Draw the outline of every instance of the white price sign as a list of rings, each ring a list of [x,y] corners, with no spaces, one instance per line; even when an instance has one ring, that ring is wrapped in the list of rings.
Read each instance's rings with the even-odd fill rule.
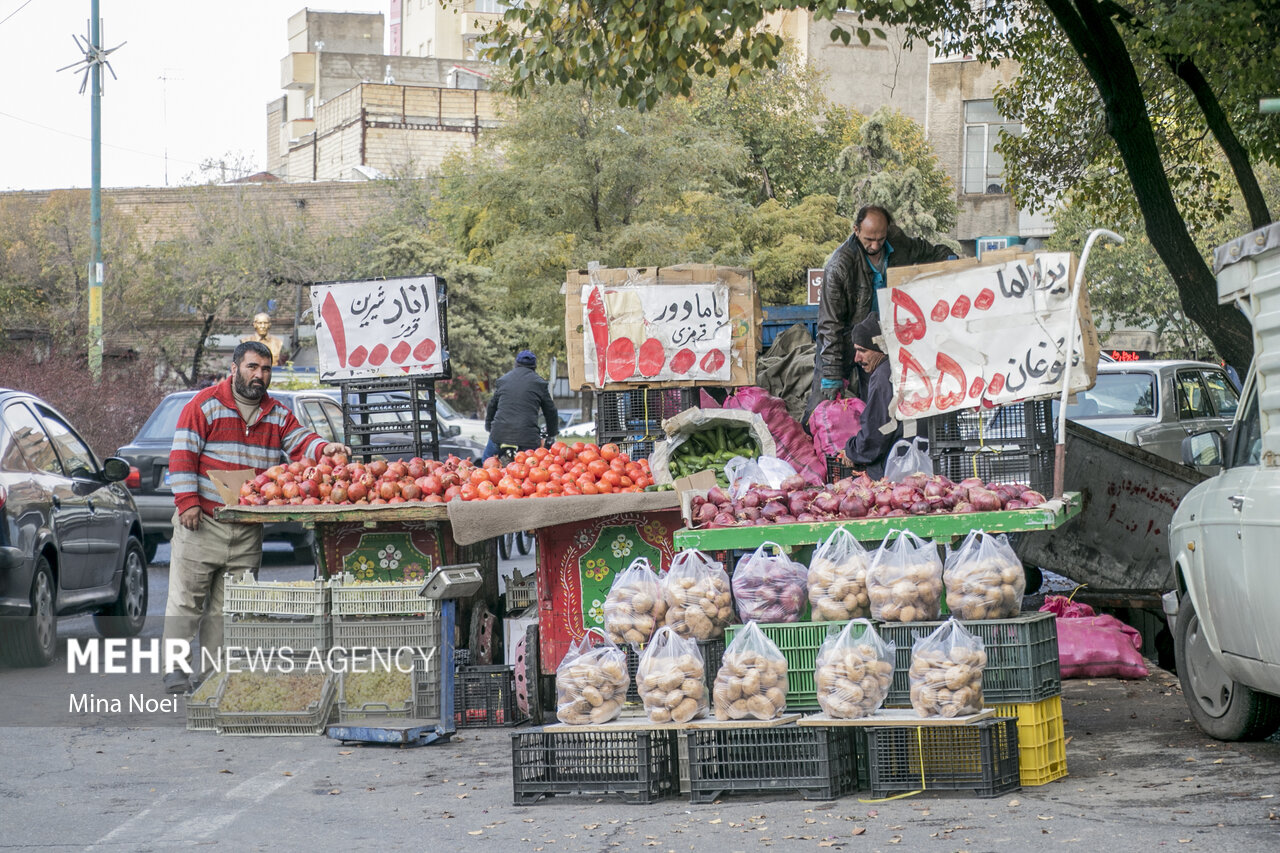
[[[447,374],[447,355],[442,345],[441,283],[433,275],[369,281],[324,283],[310,286],[310,296],[316,324],[320,379],[331,380],[399,376],[439,376]]]

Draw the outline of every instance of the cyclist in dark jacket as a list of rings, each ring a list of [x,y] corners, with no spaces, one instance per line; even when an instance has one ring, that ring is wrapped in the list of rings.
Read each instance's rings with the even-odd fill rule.
[[[810,396],[809,411],[821,398],[834,399],[844,392],[846,382],[854,371],[853,349],[850,338],[852,328],[875,309],[875,291],[886,287],[887,267],[941,261],[955,256],[951,248],[908,236],[895,225],[889,212],[877,205],[866,205],[857,212],[853,233],[828,259],[824,271],[818,318],[818,354],[815,360],[814,393]]]
[[[546,381],[536,373],[536,356],[530,350],[523,350],[517,355],[515,367],[496,381],[494,392],[488,404],[485,423],[489,436],[484,452],[485,458],[498,455],[503,446],[514,447],[518,450],[528,450],[538,447],[542,440],[538,425],[538,415],[540,410],[546,420],[546,435],[549,440],[558,433],[559,418]]]

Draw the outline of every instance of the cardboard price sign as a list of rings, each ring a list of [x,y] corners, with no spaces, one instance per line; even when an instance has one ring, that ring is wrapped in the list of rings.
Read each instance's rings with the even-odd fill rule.
[[[1054,396],[1061,392],[1068,335],[1074,338],[1070,385],[1072,392],[1091,388],[1098,355],[1097,340],[1084,294],[1073,294],[1070,289],[1076,263],[1073,254],[1043,252],[1002,262],[922,277],[878,291],[879,312],[895,390],[895,417],[902,419],[920,418],[955,410]],[[1075,327],[1070,327],[1071,300],[1078,299],[1081,306]]]
[[[311,285],[310,298],[315,317],[320,378],[324,381],[397,376],[444,376],[448,374],[447,355],[443,337],[444,321],[442,306],[443,282],[430,275],[424,276],[353,282],[335,282]]]
[[[717,282],[704,284],[665,285],[608,285],[593,283],[581,286],[584,369],[588,379],[600,387],[612,382],[647,381],[728,382],[731,373],[730,356],[732,333],[729,312],[729,287]]]

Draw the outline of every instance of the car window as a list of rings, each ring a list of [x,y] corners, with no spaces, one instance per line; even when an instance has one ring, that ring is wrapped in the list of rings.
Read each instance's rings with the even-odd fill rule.
[[[1099,372],[1093,389],[1077,394],[1075,402],[1068,405],[1067,417],[1077,421],[1098,417],[1119,417],[1152,416],[1156,413],[1155,376],[1147,372],[1131,372],[1103,373]]]
[[[137,441],[153,441],[172,442],[179,417],[184,406],[192,397],[188,395],[166,397],[148,419],[137,437]]]
[[[1249,387],[1246,399],[1244,416],[1236,422],[1232,456],[1229,467],[1255,466],[1260,463],[1261,445],[1261,433],[1257,389],[1256,382]]]
[[[23,451],[16,423],[11,427],[9,420],[16,420],[17,410],[21,408],[25,411],[25,407],[15,405],[7,408],[0,420],[0,470],[15,472],[33,472],[37,470],[29,461]]]
[[[443,419],[459,419],[463,417],[443,399],[437,396],[436,401],[436,406],[439,417]]]
[[[334,429],[327,418],[323,404],[317,400],[304,400],[299,408],[300,412],[303,416],[304,425],[314,431],[328,442],[336,442]]]
[[[341,406],[335,401],[327,399],[320,401],[320,405],[330,424],[334,435],[333,441],[343,441],[344,435],[342,413]]]
[[[29,465],[29,469],[62,476],[66,476],[56,451],[43,426],[32,411],[25,404],[14,404],[7,407],[4,412],[4,418],[17,446]]]
[[[1207,391],[1213,408],[1219,417],[1233,418],[1238,407],[1238,395],[1234,386],[1224,372],[1215,370],[1204,370],[1202,374],[1202,380]]]
[[[1179,419],[1189,419],[1210,417],[1213,413],[1210,407],[1208,394],[1203,385],[1198,371],[1179,371],[1176,376],[1175,383],[1175,391],[1177,398],[1179,415]]]
[[[62,461],[64,470],[74,477],[95,477],[99,468],[91,450],[74,432],[71,427],[50,409],[38,405],[40,416],[44,423],[49,437]]]

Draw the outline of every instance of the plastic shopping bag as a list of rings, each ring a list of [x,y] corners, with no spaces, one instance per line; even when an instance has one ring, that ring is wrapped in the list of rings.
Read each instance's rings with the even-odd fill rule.
[[[596,629],[590,629],[566,654],[556,671],[557,718],[567,724],[605,723],[617,717],[622,709],[630,683],[624,652]]]
[[[709,708],[705,679],[704,662],[696,641],[680,637],[668,625],[660,628],[639,659],[637,675],[637,688],[649,720],[656,723],[672,722],[683,723],[704,715]]]
[[[659,578],[654,572],[647,558],[641,557],[633,561],[630,566],[615,577],[604,604],[604,628],[613,642],[620,646],[625,644],[640,645],[648,642],[655,632],[663,623],[667,607]]]
[[[891,482],[901,482],[910,474],[921,473],[930,476],[935,472],[930,454],[929,456],[929,440],[919,435],[913,439],[901,439],[893,445],[885,462],[885,478]]]
[[[750,621],[725,650],[713,690],[713,702],[716,719],[721,721],[744,719],[750,717],[760,720],[771,720],[784,713],[788,688],[786,659],[778,648],[760,629],[756,623]]]
[[[697,640],[712,639],[723,636],[725,626],[732,623],[734,618],[733,603],[729,579],[721,564],[697,549],[688,549],[675,554],[662,583],[663,594],[667,607],[665,621],[679,635]]]
[[[945,563],[943,577],[948,605],[953,615],[962,620],[976,620],[1014,618],[1020,613],[1025,589],[1025,574],[1020,560],[1004,535],[993,535],[974,529],[957,549],[948,553]]]
[[[753,621],[763,623],[799,622],[808,597],[808,571],[806,567],[789,559],[782,551],[781,546],[767,541],[753,552],[740,558],[732,578],[732,588],[740,622]]]
[[[943,565],[933,542],[920,539],[909,531],[890,531],[874,554],[866,578],[872,618],[884,621],[916,622],[938,620],[943,586]]]
[[[987,659],[982,639],[968,632],[958,620],[950,618],[926,637],[915,639],[909,671],[910,699],[913,708],[920,717],[942,716],[948,718],[978,713],[983,709],[982,678]]]
[[[818,702],[824,713],[835,719],[855,719],[871,715],[881,707],[892,685],[895,654],[895,645],[882,639],[868,620],[856,619],[848,623],[840,633],[826,638],[819,651],[816,662],[815,680]]]
[[[870,613],[870,602],[866,585],[866,575],[870,562],[870,555],[848,530],[842,527],[836,529],[827,539],[816,547],[811,560],[808,575],[808,593],[811,606],[811,622],[840,621],[867,617]]]

